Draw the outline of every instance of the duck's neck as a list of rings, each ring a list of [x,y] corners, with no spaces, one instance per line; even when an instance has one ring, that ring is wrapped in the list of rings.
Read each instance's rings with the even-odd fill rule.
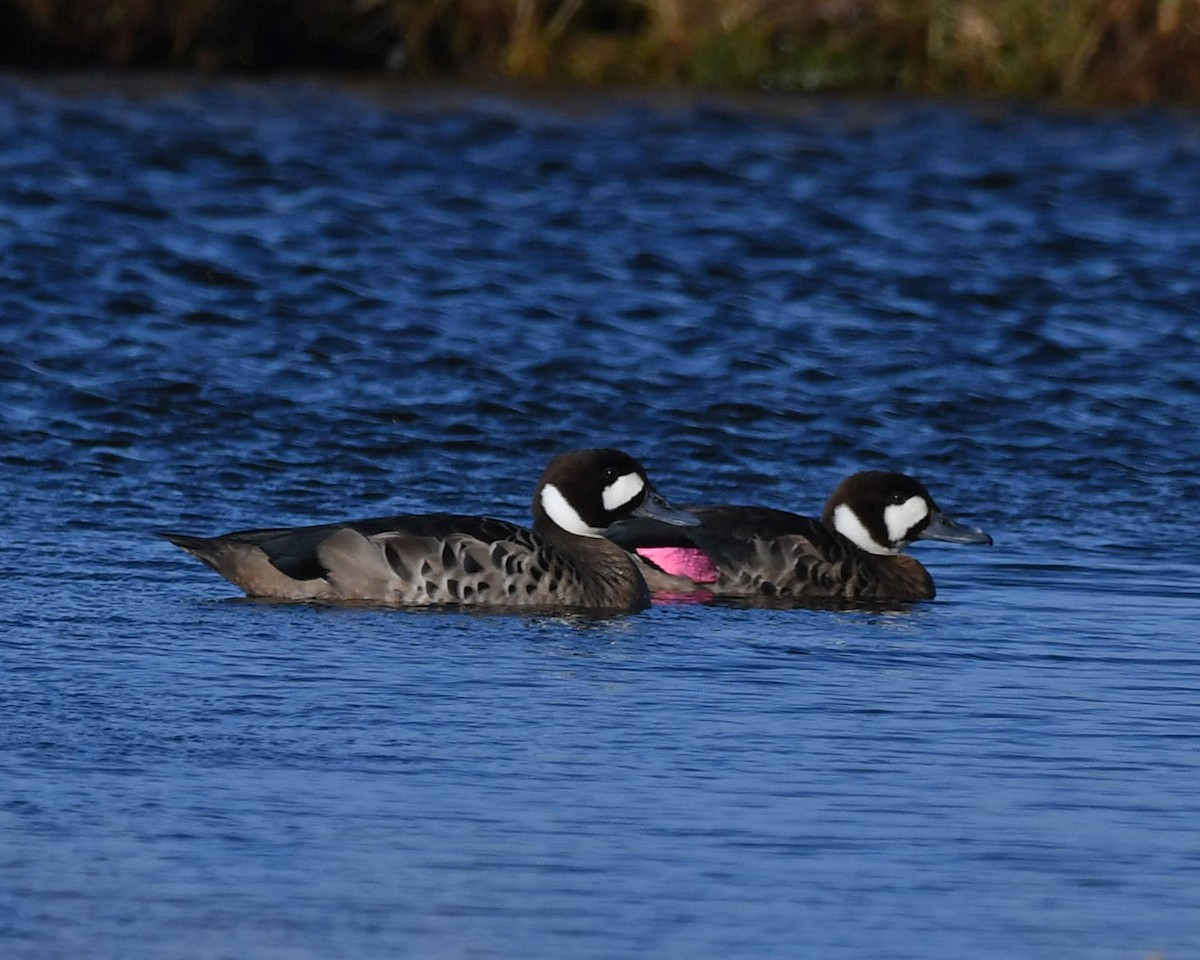
[[[866,551],[836,528],[832,499],[823,512],[822,522],[831,533],[852,549],[855,554],[866,559],[874,584],[863,591],[863,599],[915,601],[934,599],[935,587],[932,577],[919,561],[907,554],[880,554]]]
[[[933,600],[936,591],[932,577],[920,562],[905,553],[894,555],[870,555],[874,562],[879,598],[906,601]]]
[[[535,510],[534,530],[555,547],[572,563],[579,581],[593,594],[596,606],[617,609],[643,609],[649,605],[650,595],[645,581],[635,562],[628,552],[605,538],[577,535],[564,530],[539,511]]]

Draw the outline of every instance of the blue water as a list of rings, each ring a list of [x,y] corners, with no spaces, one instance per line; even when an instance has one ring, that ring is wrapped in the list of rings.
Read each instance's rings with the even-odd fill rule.
[[[1182,958],[1200,955],[1200,261],[1200,116],[1156,111],[1086,114],[991,104],[504,95],[298,82],[26,80],[0,80],[0,573],[0,954],[7,960],[245,958],[993,958]],[[917,544],[940,589],[937,601],[888,614],[660,604],[641,615],[594,621],[255,603],[151,532],[165,527],[203,533],[405,511],[450,510],[524,519],[535,478],[553,452],[601,443],[631,450],[670,499],[761,503],[814,513],[843,474],[883,466],[920,474],[947,513],[992,533],[993,548]]]

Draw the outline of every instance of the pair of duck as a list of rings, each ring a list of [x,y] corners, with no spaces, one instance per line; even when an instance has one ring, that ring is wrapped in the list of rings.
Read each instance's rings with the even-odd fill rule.
[[[247,530],[209,538],[170,533],[161,536],[197,557],[252,597],[308,601],[361,601],[406,606],[440,605],[632,612],[648,607],[652,593],[783,598],[802,602],[905,602],[932,599],[936,590],[927,570],[902,550],[918,538],[963,543],[992,543],[988,534],[945,517],[921,482],[898,472],[868,471],[847,477],[828,501],[820,520],[766,507],[715,505],[676,509],[656,493],[642,465],[623,451],[590,448],[557,455],[542,474],[532,500],[532,529],[491,518],[443,514],[394,516],[308,527]]]

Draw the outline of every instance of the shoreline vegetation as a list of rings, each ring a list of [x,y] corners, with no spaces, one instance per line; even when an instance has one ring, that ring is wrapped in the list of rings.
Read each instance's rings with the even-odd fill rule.
[[[193,69],[215,73],[321,69],[400,78],[662,87],[819,93],[889,93],[1047,98],[1080,103],[1200,103],[1200,0],[0,0],[0,66],[10,70]]]

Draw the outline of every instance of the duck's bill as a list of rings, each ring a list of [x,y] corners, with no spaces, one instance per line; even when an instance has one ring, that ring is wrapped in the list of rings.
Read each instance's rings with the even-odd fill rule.
[[[990,546],[993,542],[992,537],[981,529],[960,523],[935,511],[931,516],[930,521],[917,538],[963,544],[986,544]]]
[[[640,505],[631,512],[633,516],[656,521],[678,527],[698,527],[701,522],[694,514],[673,506],[663,498],[655,490],[650,490]]]

